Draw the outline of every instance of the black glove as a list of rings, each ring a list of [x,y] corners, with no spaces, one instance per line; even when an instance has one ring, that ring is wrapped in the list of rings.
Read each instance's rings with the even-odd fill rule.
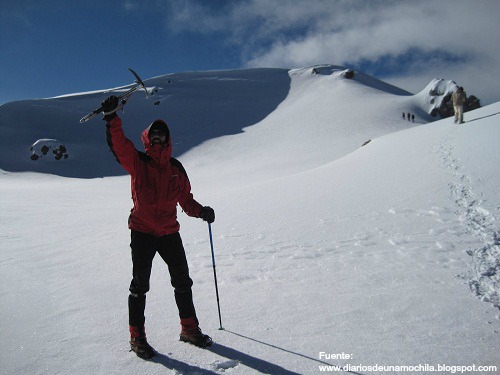
[[[114,96],[111,96],[101,102],[101,107],[103,111],[104,115],[103,119],[107,121],[108,121],[115,117],[116,115],[116,109],[118,106],[118,97]]]
[[[215,220],[215,213],[213,209],[210,207],[206,206],[201,209],[199,218],[200,217],[205,221],[209,223],[213,223]]]

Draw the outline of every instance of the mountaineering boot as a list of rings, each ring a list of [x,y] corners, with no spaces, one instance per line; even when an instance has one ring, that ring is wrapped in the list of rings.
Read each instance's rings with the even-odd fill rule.
[[[180,341],[187,342],[199,347],[203,348],[213,345],[213,340],[207,335],[203,334],[201,330],[198,325],[198,321],[195,316],[191,318],[181,319],[182,330],[180,334]]]
[[[130,343],[131,347],[131,351],[135,352],[137,356],[143,359],[150,359],[155,357],[156,353],[152,347],[148,344],[145,333],[144,327],[129,326],[131,338]]]

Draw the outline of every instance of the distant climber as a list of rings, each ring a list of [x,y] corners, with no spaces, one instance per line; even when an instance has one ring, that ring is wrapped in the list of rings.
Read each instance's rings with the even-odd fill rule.
[[[466,95],[463,89],[463,87],[458,87],[458,88],[452,95],[452,99],[454,111],[454,123],[456,124],[460,124],[464,122],[463,119],[463,108],[464,104],[466,101]]]

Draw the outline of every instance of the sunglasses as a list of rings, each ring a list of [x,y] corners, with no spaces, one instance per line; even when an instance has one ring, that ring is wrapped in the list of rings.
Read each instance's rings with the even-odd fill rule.
[[[149,132],[149,136],[165,136],[166,134],[166,132],[164,130],[160,129],[154,129]]]

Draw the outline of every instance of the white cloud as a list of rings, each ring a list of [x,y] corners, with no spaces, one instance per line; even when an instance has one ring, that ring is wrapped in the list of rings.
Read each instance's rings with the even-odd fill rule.
[[[240,48],[243,65],[250,67],[296,67],[324,63],[355,65],[372,61],[375,65],[382,59],[398,59],[412,51],[416,63],[406,62],[404,66],[391,66],[393,79],[408,83],[426,75],[422,71],[431,72],[460,82],[474,79],[483,80],[486,85],[488,101],[499,97],[493,92],[500,82],[500,54],[498,47],[500,2],[493,0],[468,1],[464,0],[422,1],[404,0],[374,0],[370,1],[356,0],[272,0],[231,1],[214,8],[213,2],[187,1],[169,1],[171,8],[169,23],[170,30],[222,34],[227,41]],[[457,56],[457,62],[451,62],[453,56]],[[421,82],[422,88],[429,82]]]

